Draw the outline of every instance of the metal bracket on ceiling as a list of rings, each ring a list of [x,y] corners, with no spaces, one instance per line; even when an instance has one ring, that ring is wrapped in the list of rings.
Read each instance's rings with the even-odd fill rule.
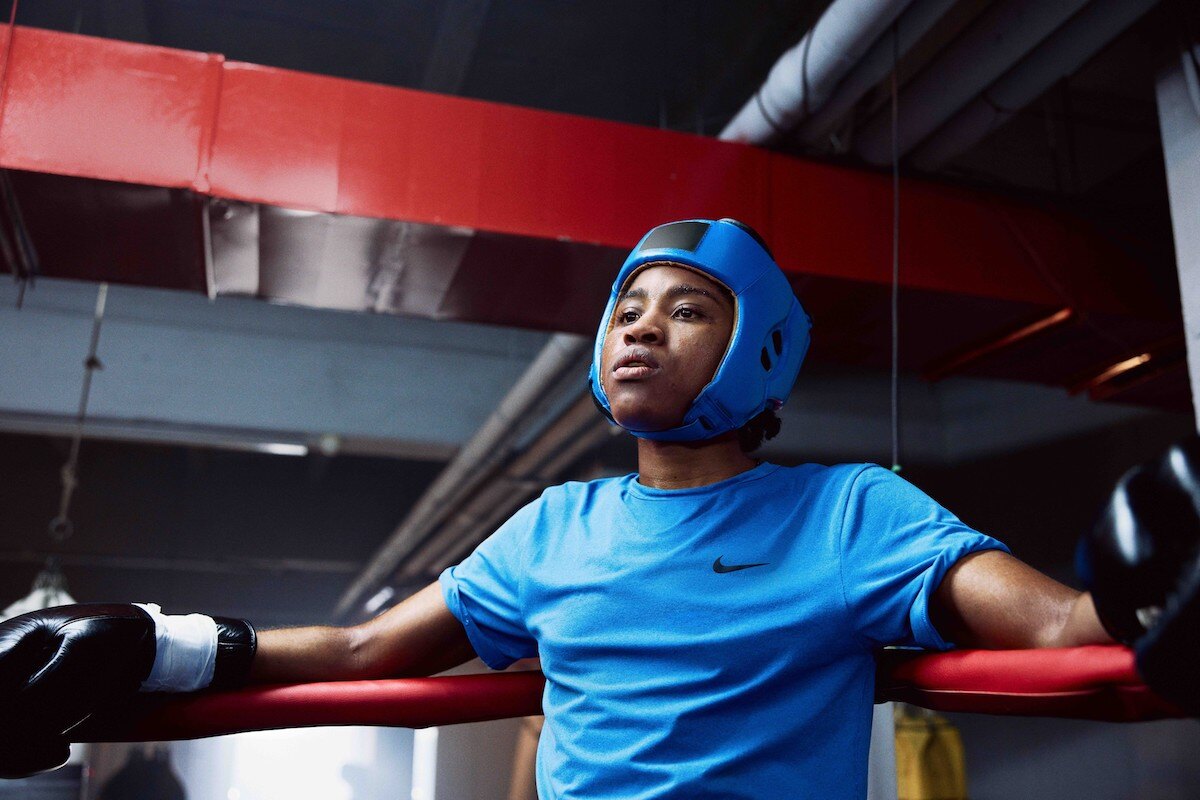
[[[1150,381],[1183,364],[1186,358],[1186,347],[1183,335],[1178,335],[1146,346],[1142,351],[1090,371],[1068,382],[1068,391],[1072,396],[1086,392],[1092,400],[1106,400]]]
[[[39,272],[39,263],[36,250],[26,227],[8,170],[0,169],[0,256],[19,284],[17,308],[22,306],[26,287],[32,285]]]
[[[967,369],[972,365],[1004,349],[1011,347],[1036,335],[1060,326],[1076,318],[1076,314],[1072,309],[1065,307],[1052,313],[997,334],[984,340],[979,340],[927,366],[921,374],[924,379],[931,382],[936,382]]]

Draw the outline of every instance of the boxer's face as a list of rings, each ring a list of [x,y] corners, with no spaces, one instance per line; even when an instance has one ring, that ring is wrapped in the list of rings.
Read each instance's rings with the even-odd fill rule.
[[[734,322],[733,300],[722,286],[699,273],[683,267],[664,263],[645,267],[637,273],[618,299],[602,351],[601,378],[613,417],[620,426],[640,430],[664,430],[678,426],[691,402],[711,379],[726,350]]]

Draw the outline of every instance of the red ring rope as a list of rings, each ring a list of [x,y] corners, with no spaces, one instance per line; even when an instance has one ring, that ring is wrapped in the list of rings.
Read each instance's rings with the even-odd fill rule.
[[[185,695],[143,695],[119,713],[88,721],[71,733],[73,741],[160,741],[197,738],[256,730],[329,725],[365,725],[425,727],[540,714],[544,679],[540,671],[422,678],[251,687],[239,691]],[[1187,716],[1150,692],[1136,675],[1131,650],[1116,645],[1057,649],[996,651],[968,650],[931,654],[887,650],[881,658],[877,682],[881,700],[899,700],[938,710],[1033,716],[1051,716],[1114,721],[1137,721]]]
[[[1131,649],[1118,645],[1069,648],[1000,651],[964,650],[933,654],[914,654],[910,651],[887,650],[881,655],[877,677],[877,691],[882,699],[903,701],[935,710],[1011,715],[1060,717],[1112,721],[1139,721],[1188,716],[1153,693],[1138,677]]]

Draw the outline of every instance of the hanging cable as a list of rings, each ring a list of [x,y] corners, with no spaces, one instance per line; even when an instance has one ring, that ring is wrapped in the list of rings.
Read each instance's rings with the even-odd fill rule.
[[[898,474],[901,470],[900,459],[899,404],[899,279],[900,211],[900,189],[898,141],[898,83],[899,35],[898,21],[893,23],[892,38],[893,69],[890,81],[891,103],[892,211],[892,273],[891,296],[891,369],[890,392],[891,422],[891,470]]]
[[[88,355],[84,362],[84,373],[75,429],[68,458],[61,471],[62,488],[57,516],[49,523],[49,534],[59,545],[71,536],[73,529],[69,514],[72,497],[78,485],[78,463],[93,374],[103,366],[97,357],[98,344],[105,311],[108,283],[101,283],[98,290]]]
[[[77,471],[79,455],[93,372],[103,367],[97,357],[98,343],[106,305],[108,283],[101,283],[98,291],[88,355],[84,362],[84,377],[75,430],[68,459],[61,470],[62,488],[57,516],[49,524],[49,535],[55,548],[60,548],[74,531],[69,515],[72,496],[78,485]],[[53,552],[48,556],[43,569],[36,575],[31,593],[0,611],[0,621],[27,612],[75,602],[68,591],[66,578],[61,569],[61,562],[57,554]]]

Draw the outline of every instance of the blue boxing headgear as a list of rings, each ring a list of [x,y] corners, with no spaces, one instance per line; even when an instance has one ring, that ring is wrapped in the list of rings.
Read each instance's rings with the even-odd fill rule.
[[[728,347],[710,382],[701,390],[685,414],[681,426],[661,431],[629,431],[638,437],[662,441],[687,441],[707,439],[739,428],[765,410],[781,407],[792,389],[809,345],[811,322],[784,275],[765,246],[749,228],[733,219],[677,221],[653,228],[630,253],[617,276],[597,334],[589,377],[591,389],[599,406],[611,418],[611,408],[601,381],[600,366],[604,342],[611,326],[618,297],[639,269],[650,263],[669,262],[693,269],[723,285],[734,298],[735,320]]]

